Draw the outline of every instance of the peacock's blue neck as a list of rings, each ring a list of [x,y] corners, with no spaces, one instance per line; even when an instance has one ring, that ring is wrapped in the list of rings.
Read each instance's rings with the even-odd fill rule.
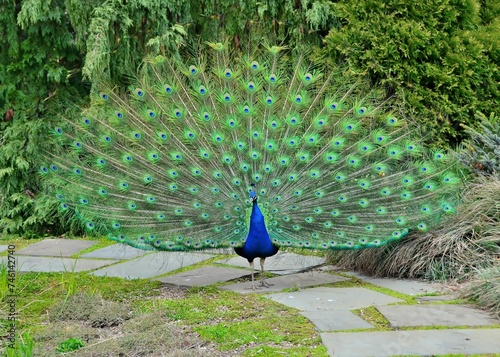
[[[249,236],[253,233],[261,233],[265,232],[268,235],[265,223],[264,217],[257,203],[257,200],[254,200],[251,214],[250,219]]]

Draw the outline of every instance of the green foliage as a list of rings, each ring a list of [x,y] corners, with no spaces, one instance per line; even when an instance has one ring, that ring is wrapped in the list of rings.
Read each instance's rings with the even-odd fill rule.
[[[466,126],[466,131],[471,138],[463,142],[461,150],[457,154],[460,161],[469,167],[478,174],[494,175],[500,178],[500,118],[491,114],[489,119],[479,112],[475,117],[481,121],[480,131]]]
[[[315,37],[315,33],[325,33],[334,25],[335,17],[332,11],[332,5],[329,1],[321,0],[313,0],[293,1],[281,0],[264,2],[239,0],[240,1],[225,1],[217,3],[211,2],[190,1],[190,9],[192,20],[191,24],[194,28],[195,33],[200,34],[204,40],[211,39],[217,34],[223,34],[234,37],[235,44],[251,31],[258,36],[262,34],[269,38],[275,37],[279,39],[284,40],[292,46],[305,40],[312,41]]]
[[[34,341],[30,331],[29,330],[25,332],[17,334],[15,343],[12,349],[7,346],[4,351],[4,357],[22,357],[33,356],[34,346]]]
[[[58,216],[54,199],[50,197],[40,194],[37,200],[37,194],[44,191],[44,187],[38,179],[36,158],[41,150],[48,150],[50,146],[49,130],[48,123],[40,119],[26,120],[16,118],[15,122],[5,128],[2,134],[0,150],[0,184],[2,188],[0,195],[0,228],[5,232],[14,232],[35,230],[41,233],[58,233],[65,225],[62,219]]]
[[[182,43],[183,37],[186,33],[182,27],[177,25],[175,20],[169,16],[169,10],[184,17],[188,13],[186,7],[187,3],[183,1],[171,2],[156,1],[132,2],[125,3],[120,0],[112,0],[110,1],[95,1],[99,5],[89,7],[85,10],[90,11],[92,16],[88,16],[88,34],[85,38],[87,53],[82,71],[84,75],[91,80],[107,80],[120,77],[139,64],[150,41],[158,50],[161,45],[163,51],[176,52],[176,47]],[[72,12],[81,12],[80,2],[74,2],[71,8]]]
[[[74,351],[79,349],[84,346],[84,342],[80,339],[76,338],[70,338],[60,343],[56,351],[62,353]]]
[[[36,173],[38,165],[36,158],[40,152],[50,148],[49,119],[57,113],[54,98],[68,98],[72,96],[77,103],[80,89],[76,85],[79,81],[75,79],[81,59],[72,39],[72,30],[65,15],[64,0],[55,0],[48,4],[42,1],[4,2],[0,5],[0,45],[6,50],[0,52],[0,61],[3,65],[0,69],[0,119],[0,166],[0,230],[7,232],[19,232],[34,230],[41,233],[48,230],[52,233],[64,228],[61,218],[57,216],[52,200],[42,195],[37,200],[37,194],[44,190],[39,181]]]
[[[348,0],[333,4],[334,10],[342,26],[332,30],[325,40],[327,52],[336,60],[346,60],[353,68],[366,73],[373,82],[385,86],[389,95],[396,93],[418,113],[417,120],[429,133],[429,142],[443,146],[458,142],[464,134],[459,124],[474,125],[474,112],[479,111],[486,113],[497,112],[500,99],[500,68],[499,63],[500,33],[499,8],[496,1],[456,0],[435,0],[423,2],[392,0],[382,2],[373,0]]]
[[[3,301],[8,294],[9,296],[8,281],[8,271],[7,264],[1,261],[0,266],[0,301]]]

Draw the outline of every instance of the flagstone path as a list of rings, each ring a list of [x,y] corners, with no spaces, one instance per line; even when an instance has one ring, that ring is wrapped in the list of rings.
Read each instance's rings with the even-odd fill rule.
[[[352,272],[341,273],[318,268],[324,263],[323,257],[305,256],[287,252],[280,252],[274,257],[266,259],[266,270],[277,275],[266,280],[274,286],[254,291],[272,300],[297,309],[317,327],[330,356],[354,357],[419,355],[426,356],[441,354],[500,354],[500,321],[473,306],[453,304],[454,296],[444,290],[440,285],[417,281],[368,277]],[[233,282],[249,275],[248,264],[245,259],[224,254],[217,251],[181,253],[173,252],[149,252],[117,244],[94,250],[90,248],[97,242],[82,240],[58,239],[45,239],[16,252],[17,269],[22,272],[32,271],[37,272],[88,271],[93,275],[120,277],[127,279],[142,278],[158,280],[166,284],[190,287],[222,283],[219,288],[245,294],[252,293],[248,279],[241,282]],[[374,307],[390,323],[390,330],[377,332],[371,323],[350,310]],[[334,287],[332,283],[348,283],[355,278],[370,284],[362,287]],[[220,259],[215,259],[208,265],[175,273],[179,269],[214,258],[220,255]],[[415,296],[418,304],[409,304],[404,297]],[[0,246],[0,252],[6,250],[8,246]],[[0,261],[7,262],[4,255]],[[80,254],[85,249],[88,253]]]

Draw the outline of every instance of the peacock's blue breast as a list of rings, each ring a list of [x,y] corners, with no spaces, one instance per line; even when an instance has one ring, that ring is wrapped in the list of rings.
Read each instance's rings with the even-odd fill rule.
[[[243,247],[239,248],[235,248],[235,252],[239,255],[247,259],[251,262],[256,258],[264,258],[272,256],[278,252],[279,248],[273,245],[266,227],[264,217],[258,206],[256,201],[254,201],[250,221],[249,233]]]

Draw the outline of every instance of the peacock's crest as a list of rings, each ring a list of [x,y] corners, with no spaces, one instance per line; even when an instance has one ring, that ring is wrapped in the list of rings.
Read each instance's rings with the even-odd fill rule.
[[[411,230],[426,230],[443,215],[454,210],[453,201],[459,180],[454,172],[451,158],[441,151],[429,151],[408,125],[400,112],[370,95],[361,95],[357,86],[345,82],[340,74],[309,63],[302,57],[287,56],[284,47],[269,46],[242,56],[232,55],[224,43],[208,43],[209,49],[185,62],[159,56],[146,61],[138,80],[124,95],[107,88],[97,94],[91,106],[77,119],[64,119],[52,132],[64,150],[64,154],[47,153],[47,165],[40,168],[41,175],[54,183],[61,210],[73,210],[89,230],[107,234],[111,239],[145,249],[176,250],[242,246],[248,234],[251,206],[248,193],[253,182],[271,239],[275,245],[325,249],[346,249],[378,246],[403,237]]]

